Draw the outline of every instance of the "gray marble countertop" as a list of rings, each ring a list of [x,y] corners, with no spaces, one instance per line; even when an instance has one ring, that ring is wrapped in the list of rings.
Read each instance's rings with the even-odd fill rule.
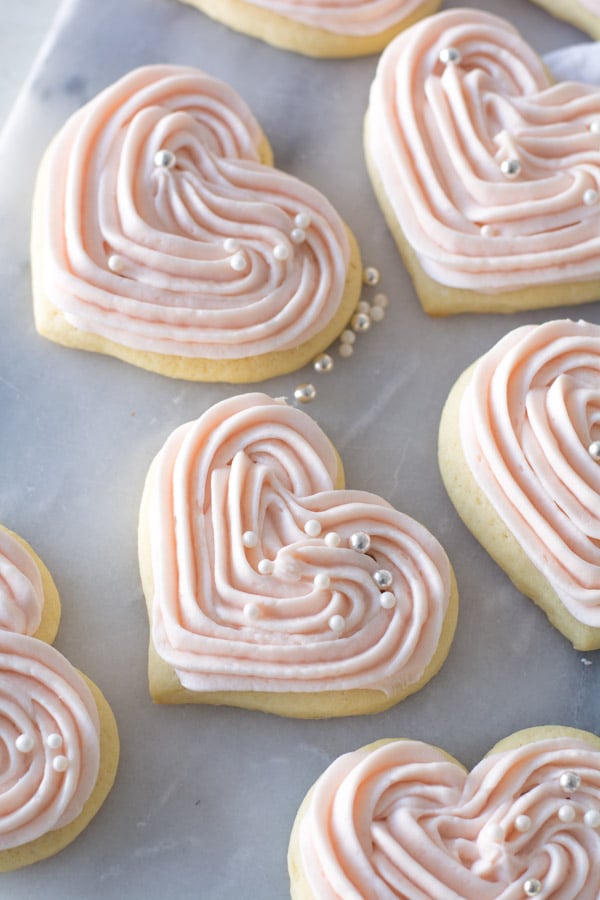
[[[54,858],[0,879],[0,896],[16,900],[165,900],[280,900],[289,895],[286,862],[288,837],[295,812],[309,786],[335,756],[381,737],[406,736],[432,741],[471,767],[501,738],[525,726],[554,723],[600,731],[600,658],[574,651],[531,603],[523,599],[459,521],[442,487],[436,464],[437,427],[446,392],[459,373],[511,327],[565,315],[600,321],[600,304],[508,316],[464,316],[432,321],[422,312],[371,191],[362,158],[361,125],[376,60],[315,61],[276,50],[224,28],[175,0],[67,0],[41,51],[31,77],[25,74],[56,0],[39,0],[5,9],[1,46],[4,116],[21,81],[26,85],[0,139],[0,193],[0,388],[0,520],[24,536],[47,562],[62,595],[63,617],[55,646],[102,688],[114,710],[120,728],[122,753],[116,784],[101,811],[77,841]],[[147,621],[137,568],[136,521],[143,482],[150,461],[172,429],[238,389],[171,381],[103,356],[68,350],[37,337],[33,324],[29,278],[29,212],[36,168],[48,141],[72,111],[125,71],[150,61],[193,64],[229,82],[246,98],[270,139],[279,166],[324,190],[357,235],[365,263],[379,267],[390,304],[384,323],[361,338],[356,353],[318,381],[319,395],[309,411],[325,428],[344,459],[348,486],[380,494],[430,528],[446,548],[456,571],[462,606],[455,641],[442,672],[422,691],[385,713],[328,722],[290,721],[233,709],[152,706],[146,686]],[[481,0],[473,6],[501,12],[517,24],[541,54],[586,38],[524,0]],[[267,393],[289,396],[296,384],[316,377],[307,370],[265,383]]]

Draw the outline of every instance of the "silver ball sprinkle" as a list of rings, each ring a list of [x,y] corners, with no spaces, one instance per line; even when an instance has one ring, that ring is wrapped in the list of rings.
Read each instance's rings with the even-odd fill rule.
[[[297,385],[294,391],[294,399],[301,403],[307,403],[311,402],[316,398],[317,392],[315,386],[309,383]]]
[[[565,771],[560,775],[559,782],[561,789],[566,793],[571,793],[578,790],[581,784],[581,779],[579,775],[572,771]]]
[[[521,174],[521,163],[519,159],[515,158],[503,160],[500,166],[501,171],[504,176],[510,179],[515,179]]]
[[[523,889],[526,896],[531,897],[536,896],[540,894],[542,890],[542,883],[538,879],[534,878],[530,878],[525,881],[523,885]]]
[[[378,284],[380,280],[380,274],[379,270],[371,266],[367,266],[363,271],[363,283],[369,286],[374,286]]]
[[[313,368],[318,374],[328,373],[334,368],[334,362],[332,358],[329,354],[324,353],[317,357],[313,362]]]
[[[161,149],[155,154],[154,161],[155,166],[164,169],[172,169],[176,164],[176,157],[174,153],[167,149]]]
[[[592,458],[597,461],[600,461],[600,441],[594,441],[589,445],[588,450],[589,453]]]
[[[356,332],[366,332],[370,328],[371,324],[371,320],[370,316],[365,313],[357,313],[352,317],[351,321],[351,325],[352,329]]]
[[[393,581],[393,577],[390,571],[383,569],[381,569],[374,572],[373,579],[379,588],[387,589],[392,586]]]
[[[370,535],[363,531],[359,531],[351,534],[349,541],[351,548],[361,553],[365,553],[369,550],[371,543]]]
[[[461,62],[462,56],[459,50],[454,47],[446,47],[441,50],[439,54],[439,60],[443,65],[447,65],[451,63],[457,64]]]

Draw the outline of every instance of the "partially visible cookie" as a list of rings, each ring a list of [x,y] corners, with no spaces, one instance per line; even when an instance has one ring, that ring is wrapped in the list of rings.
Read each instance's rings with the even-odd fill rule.
[[[422,526],[371,493],[343,489],[343,470],[337,453],[319,426],[304,412],[261,394],[246,394],[223,401],[171,433],[150,468],[141,505],[139,536],[140,566],[150,621],[149,681],[151,694],[157,702],[223,704],[306,718],[352,715],[384,710],[422,687],[440,668],[448,652],[456,624],[458,595],[450,563],[436,539]]]
[[[425,311],[433,316],[465,312],[512,312],[523,309],[569,305],[600,298],[600,161],[597,131],[600,126],[600,89],[573,81],[553,84],[540,58],[509,22],[486,12],[466,8],[444,11],[413,26],[395,39],[382,54],[370,93],[364,138],[367,163],[374,190]]]
[[[502,741],[470,772],[439,748],[414,740],[380,741],[336,759],[311,789],[300,808],[292,832],[288,857],[292,900],[337,900],[341,898],[424,898],[465,898],[469,900],[500,900],[504,898],[554,897],[566,900],[594,900],[600,893],[600,737],[577,729],[549,726],[519,731]]]
[[[582,321],[556,320],[537,326],[524,326],[511,331],[460,377],[450,393],[442,415],[439,436],[439,464],[445,487],[462,520],[523,593],[534,600],[577,649],[600,649],[600,326]]]
[[[340,0],[336,3],[323,3],[318,0],[185,0],[211,17],[239,31],[261,39],[275,46],[316,57],[346,57],[372,54],[380,51],[400,31],[438,9],[442,0]]]
[[[600,0],[532,0],[537,4],[558,18],[566,21],[588,33],[596,40],[600,40]]]
[[[118,762],[119,746],[116,724],[110,708],[98,688],[81,674],[56,650],[45,642],[54,639],[60,615],[58,594],[48,570],[27,543],[0,525],[0,743],[4,749],[5,762],[0,770],[0,872],[11,871],[55,854],[77,837],[101,806],[113,783]]]
[[[361,289],[362,270],[357,242],[325,197],[315,189],[272,167],[272,154],[265,136],[244,101],[231,87],[190,67],[167,65],[137,68],[98,95],[69,119],[51,144],[42,161],[35,190],[31,247],[35,320],[39,333],[61,344],[107,354],[171,377],[208,381],[253,382],[300,368],[333,342],[353,314]]]

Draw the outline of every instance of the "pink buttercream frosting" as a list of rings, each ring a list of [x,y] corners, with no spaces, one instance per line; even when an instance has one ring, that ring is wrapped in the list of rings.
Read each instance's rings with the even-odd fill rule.
[[[397,220],[426,274],[446,286],[489,294],[539,285],[600,280],[600,161],[595,123],[600,122],[600,91],[595,87],[566,82],[552,85],[540,59],[507,21],[472,9],[457,9],[434,15],[402,33],[385,49],[370,94],[367,137],[368,154]],[[503,172],[502,165],[517,160],[519,172],[511,178]],[[443,50],[458,50],[458,60],[445,62]]]
[[[575,618],[584,624],[600,628],[600,464],[589,451],[590,445],[600,439],[600,326],[581,321],[559,320],[536,326],[523,326],[509,333],[479,360],[463,396],[460,412],[461,442],[465,458],[476,481],[530,559],[548,581],[564,605]]]
[[[259,161],[264,141],[261,130],[244,102],[229,86],[190,67],[162,65],[136,69],[97,96],[70,119],[49,148],[42,200],[44,211],[42,285],[46,297],[74,327],[137,350],[196,358],[245,358],[301,345],[319,333],[336,314],[343,296],[350,251],[346,231],[336,212],[319,192]],[[161,150],[174,155],[169,164],[156,164]],[[298,229],[297,215],[309,223]]]
[[[43,584],[37,564],[25,547],[8,531],[0,528],[0,628],[22,634],[33,635],[40,625],[44,600]]]
[[[261,7],[303,24],[335,33],[351,36],[362,36],[380,33],[397,25],[424,5],[424,0],[248,0],[249,4]]]
[[[337,490],[338,461],[332,446],[315,421],[299,410],[261,394],[248,394],[218,403],[196,421],[181,426],[168,438],[154,465],[155,479],[149,518],[153,577],[152,634],[157,653],[175,669],[183,686],[195,691],[318,691],[370,688],[390,693],[418,681],[437,648],[450,593],[451,573],[446,554],[428,531],[378,497],[361,491]],[[392,575],[393,607],[384,609],[373,575],[381,569]],[[364,531],[371,540],[367,554],[351,547],[350,537]]]
[[[299,830],[302,867],[314,900],[346,900],[364,898],[426,900],[524,900],[527,882],[540,882],[539,896],[556,900],[596,900],[600,893],[600,832],[589,816],[600,811],[600,751],[586,742],[565,737],[531,742],[518,749],[493,753],[468,773],[437,748],[415,741],[395,741],[344,755],[335,761],[317,782]],[[570,793],[561,788],[560,778],[568,772],[580,778],[580,786]],[[565,805],[574,813],[573,821],[563,821]]]

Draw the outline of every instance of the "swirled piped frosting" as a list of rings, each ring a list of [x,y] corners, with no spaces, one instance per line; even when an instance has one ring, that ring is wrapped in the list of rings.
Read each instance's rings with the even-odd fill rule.
[[[250,4],[267,9],[282,16],[312,27],[339,34],[359,36],[378,34],[399,24],[423,5],[424,0],[342,0],[336,3],[329,0],[247,0]]]
[[[600,750],[585,742],[566,737],[534,741],[516,749],[492,753],[468,773],[436,747],[410,740],[395,741],[341,756],[329,767],[316,784],[301,822],[299,835],[302,869],[314,900],[346,900],[356,898],[474,900],[515,900],[537,895],[555,900],[596,900],[600,893],[600,832]]]
[[[158,654],[175,670],[182,685],[192,691],[310,692],[370,688],[389,694],[418,681],[437,648],[450,595],[451,569],[444,551],[428,531],[377,496],[359,491],[335,490],[340,468],[334,449],[315,421],[299,410],[261,394],[247,394],[218,403],[197,420],[179,427],[168,439],[154,462],[149,518],[153,582],[152,639]],[[369,543],[355,548],[366,535]]]
[[[40,625],[44,600],[44,591],[40,573],[35,561],[24,546],[12,533],[0,528],[0,629],[4,629],[22,634],[33,635]]]
[[[427,276],[449,287],[491,294],[548,284],[600,281],[600,162],[596,129],[600,122],[600,91],[596,87],[570,82],[552,84],[540,59],[509,23],[486,12],[464,9],[446,11],[420,22],[397,37],[383,53],[371,90],[366,141],[371,164],[396,220]]]
[[[264,137],[250,111],[232,88],[190,67],[164,65],[136,69],[99,94],[69,120],[51,145],[46,160],[42,202],[44,213],[41,288],[50,304],[75,328],[136,350],[202,359],[240,359],[299,346],[323,330],[340,308],[350,256],[349,242],[343,223],[325,198],[309,186],[261,162],[271,158]]]
[[[580,622],[595,627],[600,626],[600,464],[589,451],[594,442],[600,440],[600,326],[581,321],[559,320],[536,326],[523,326],[509,333],[478,361],[462,398],[460,410],[460,433],[463,452],[473,477],[536,568],[543,574],[567,609]]]

